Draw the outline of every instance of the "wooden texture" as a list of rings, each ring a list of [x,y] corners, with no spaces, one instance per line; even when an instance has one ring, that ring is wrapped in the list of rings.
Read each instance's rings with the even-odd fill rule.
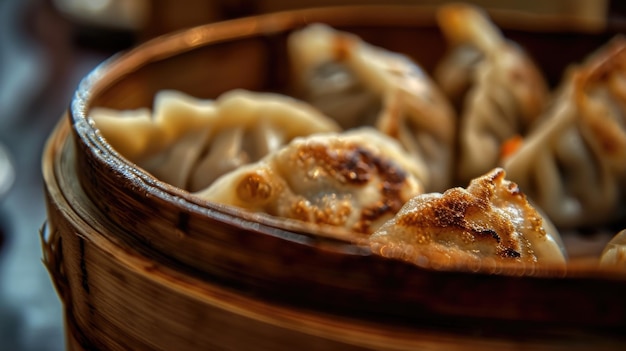
[[[319,230],[255,214],[247,214],[197,199],[184,191],[154,179],[111,149],[86,117],[91,107],[133,108],[151,105],[154,93],[162,89],[178,89],[199,97],[210,98],[235,87],[257,90],[284,91],[287,79],[285,37],[290,30],[317,20],[361,35],[365,40],[412,56],[430,70],[445,49],[435,28],[432,11],[417,7],[364,8],[307,10],[213,24],[162,37],[104,63],[82,82],[67,114],[48,142],[43,159],[49,225],[43,233],[44,260],[66,308],[69,350],[293,350],[441,350],[446,349],[481,350],[486,348],[607,349],[623,347],[626,322],[626,275],[623,271],[603,269],[588,264],[548,267],[464,267],[446,271],[437,261],[423,268],[373,255],[349,233]],[[576,61],[605,41],[612,33],[597,34],[506,32],[529,49],[554,80],[570,62]]]
[[[249,262],[250,258],[239,258],[239,274],[270,274],[264,279],[273,281],[272,287],[230,286],[217,278],[196,275],[188,269],[145,254],[144,248],[132,246],[115,239],[95,214],[93,204],[80,190],[80,185],[66,175],[76,171],[72,144],[67,137],[69,127],[64,120],[48,148],[46,169],[49,221],[43,233],[44,259],[65,305],[69,350],[204,350],[208,349],[309,350],[450,350],[515,349],[519,348],[583,350],[592,347],[602,350],[623,347],[621,332],[624,323],[623,280],[605,279],[601,276],[570,277],[564,272],[553,272],[546,277],[534,277],[532,272],[518,272],[521,276],[426,270],[372,256],[353,255],[347,252],[342,255],[347,264],[334,265],[334,269],[343,271],[343,284],[332,286],[310,266],[314,282],[301,283],[302,277],[285,278],[279,271],[294,274],[308,264],[306,257],[294,258],[289,266],[274,267],[278,272],[250,272],[270,262]],[[332,264],[322,254],[313,262],[317,267]],[[295,290],[300,296],[289,296]]]

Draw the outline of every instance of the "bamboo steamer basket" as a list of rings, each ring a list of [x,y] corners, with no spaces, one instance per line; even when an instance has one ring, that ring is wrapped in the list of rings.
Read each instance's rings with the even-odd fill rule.
[[[103,140],[86,116],[94,105],[126,110],[151,105],[154,94],[161,89],[177,89],[201,98],[212,98],[233,88],[280,92],[289,82],[285,39],[291,30],[316,21],[355,33],[374,44],[410,55],[429,71],[443,54],[445,45],[435,25],[433,8],[417,6],[370,6],[295,10],[204,25],[157,38],[105,62],[87,76],[79,86],[68,111],[50,137],[42,158],[48,220],[42,232],[43,259],[64,305],[68,350],[385,350],[584,349],[615,349],[626,346],[626,274],[619,270],[600,269],[593,265],[572,263],[565,267],[472,267],[448,269],[434,261],[428,268],[379,257],[344,233],[325,232],[262,215],[245,213],[199,200],[182,190],[157,180],[122,157]],[[565,66],[590,52],[610,38],[610,33],[578,33],[561,20],[546,18],[528,23],[509,13],[494,14],[497,23],[506,24],[506,34],[527,47],[552,82],[556,82]]]

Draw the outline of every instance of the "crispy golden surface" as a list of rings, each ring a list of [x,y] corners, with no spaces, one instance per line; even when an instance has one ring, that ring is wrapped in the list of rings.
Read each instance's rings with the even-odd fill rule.
[[[501,169],[496,169],[472,181],[467,189],[453,188],[442,194],[438,193],[419,195],[408,202],[393,219],[385,224],[371,236],[372,248],[383,255],[418,262],[464,262],[481,258],[489,258],[497,261],[540,262],[561,262],[565,259],[553,236],[558,233],[549,233],[545,230],[543,218],[528,202],[524,194],[520,192],[516,184],[505,179],[505,172]]]

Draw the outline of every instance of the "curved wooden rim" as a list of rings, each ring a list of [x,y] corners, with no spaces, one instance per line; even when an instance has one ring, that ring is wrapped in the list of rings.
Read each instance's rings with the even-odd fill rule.
[[[204,280],[195,278],[150,260],[131,248],[122,248],[110,240],[77,212],[60,210],[72,208],[59,182],[60,175],[54,164],[58,158],[57,154],[70,133],[68,123],[60,123],[45,148],[43,168],[49,204],[62,212],[63,216],[49,218],[50,223],[42,228],[41,237],[44,250],[44,263],[48,269],[55,287],[65,306],[65,319],[68,342],[72,350],[101,349],[95,341],[91,340],[89,323],[73,307],[75,295],[84,294],[79,290],[73,290],[69,280],[81,281],[82,277],[66,275],[67,270],[65,260],[76,259],[63,256],[61,242],[73,240],[81,242],[109,257],[113,265],[102,271],[112,276],[125,276],[129,279],[141,279],[147,281],[157,289],[181,295],[201,308],[211,306],[233,314],[288,330],[358,347],[397,350],[413,350],[417,347],[430,350],[445,350],[462,346],[466,350],[480,350],[486,347],[511,347],[519,344],[499,337],[487,339],[479,336],[465,334],[452,336],[445,328],[422,330],[396,324],[390,324],[305,309],[283,306],[245,295]],[[50,230],[54,225],[66,224],[74,228],[87,229],[78,236],[75,232]],[[103,318],[114,318],[116,311],[99,311]],[[531,339],[524,341],[525,345],[542,346],[542,341]],[[152,305],[156,306],[164,301],[152,301]],[[152,298],[149,294],[146,299]]]
[[[425,328],[420,325],[406,325],[362,318],[354,318],[341,315],[341,313],[303,309],[289,305],[285,306],[242,294],[214,283],[195,278],[149,259],[130,248],[122,248],[108,239],[78,213],[65,210],[71,207],[60,184],[54,165],[55,154],[69,133],[69,125],[65,124],[58,128],[46,149],[44,165],[44,177],[49,195],[49,204],[59,210],[62,215],[50,218],[51,226],[60,225],[88,229],[78,235],[72,231],[61,231],[53,233],[51,238],[42,232],[43,246],[48,250],[46,261],[57,290],[62,297],[66,308],[67,331],[72,347],[78,350],[93,349],[89,318],[73,308],[73,303],[83,303],[83,299],[71,300],[84,293],[80,288],[84,278],[74,274],[64,275],[68,271],[64,260],[79,260],[75,257],[63,257],[59,243],[65,240],[68,246],[72,240],[99,252],[111,263],[102,269],[100,274],[116,277],[125,276],[129,281],[137,279],[148,282],[154,289],[181,296],[199,308],[210,307],[287,330],[357,347],[391,350],[446,350],[451,348],[469,350],[518,348],[522,345],[533,348],[568,349],[573,346],[584,347],[594,340],[595,330],[577,330],[583,334],[564,336],[559,333],[559,325],[552,325],[557,331],[545,330],[537,334],[529,333],[529,329],[537,330],[536,326],[497,332],[488,337],[468,333],[459,321],[452,319],[448,326]],[[97,311],[99,316],[112,323],[121,323],[116,310]],[[607,333],[608,338],[601,341],[603,345],[623,341],[623,336],[619,337],[611,331]],[[145,297],[153,307],[165,303],[148,294]],[[79,270],[87,270],[91,273],[90,268],[81,266]],[[583,344],[574,344],[573,337]],[[74,284],[68,284],[67,279],[74,280]],[[469,328],[482,329],[473,324]],[[151,337],[142,333],[141,337]],[[460,327],[462,332],[454,331]],[[99,289],[96,284],[92,289]]]

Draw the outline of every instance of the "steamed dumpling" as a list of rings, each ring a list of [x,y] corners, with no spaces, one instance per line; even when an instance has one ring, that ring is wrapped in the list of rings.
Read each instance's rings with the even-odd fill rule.
[[[464,182],[483,174],[497,165],[502,144],[514,136],[524,134],[543,109],[549,96],[546,82],[536,66],[520,47],[504,37],[500,31],[481,10],[471,5],[463,4],[451,4],[441,7],[438,13],[439,24],[450,46],[449,51],[435,71],[435,79],[461,112],[459,131],[459,161],[458,178]]]
[[[281,147],[296,137],[323,132],[339,131],[340,127],[331,119],[323,115],[306,103],[283,95],[268,93],[256,93],[243,90],[233,90],[222,95],[216,100],[201,100],[176,91],[161,91],[155,98],[154,113],[147,109],[128,111],[116,111],[99,108],[93,110],[91,116],[96,126],[110,145],[122,155],[163,181],[191,191],[203,189],[219,176],[240,166],[257,160]]]
[[[525,139],[519,149],[504,161],[503,165],[512,179],[544,210],[558,227],[583,227],[604,224],[624,218],[626,206],[626,117],[626,39],[618,36],[578,67],[573,67],[559,89],[560,93],[556,100],[541,121]]]
[[[471,181],[467,189],[459,188],[452,188],[443,193],[432,193],[419,195],[410,200],[395,217],[386,223],[370,236],[370,242],[374,251],[385,256],[404,260],[422,265],[451,265],[456,266],[489,260],[493,262],[534,263],[563,263],[565,259],[560,243],[560,238],[554,227],[533,208],[515,184],[505,179],[505,171],[497,168],[482,176]]]
[[[296,138],[288,145],[255,163],[243,166],[219,178],[210,187],[195,194],[207,200],[285,218],[300,220],[306,222],[341,227],[359,233],[370,233],[385,221],[393,216],[407,200],[424,191],[419,179],[420,170],[394,140],[370,128],[365,128],[342,133],[320,134],[304,138]]]
[[[354,35],[338,31],[321,24],[314,24],[292,34],[288,42],[291,63],[293,67],[296,94],[336,120],[345,129],[361,126],[373,126],[382,132],[399,140],[402,146],[429,169],[428,178],[422,180],[428,190],[443,190],[451,185],[456,117],[452,106],[423,70],[407,57],[369,44]]]

